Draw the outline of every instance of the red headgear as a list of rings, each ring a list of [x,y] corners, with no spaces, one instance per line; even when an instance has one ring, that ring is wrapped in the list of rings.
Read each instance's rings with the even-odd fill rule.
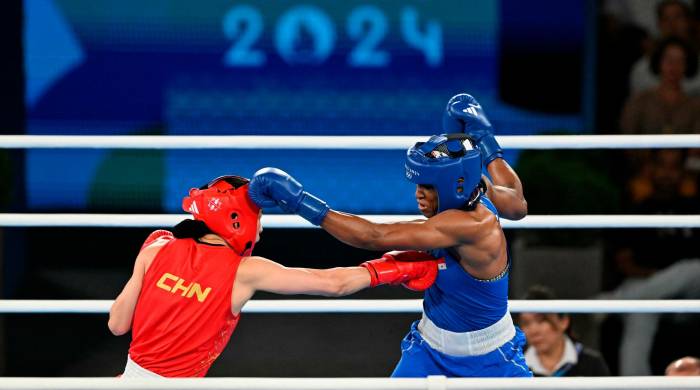
[[[248,179],[237,176],[223,176],[212,180],[209,184],[198,189],[193,187],[187,197],[183,198],[182,206],[184,211],[191,213],[195,219],[204,222],[210,230],[221,237],[241,256],[249,256],[255,244],[258,228],[260,208],[248,197]]]

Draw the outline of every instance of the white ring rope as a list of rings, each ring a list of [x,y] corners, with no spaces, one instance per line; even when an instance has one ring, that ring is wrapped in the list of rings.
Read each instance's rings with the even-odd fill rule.
[[[282,299],[280,300],[250,300],[243,308],[243,313],[421,313],[423,300],[418,299]],[[700,313],[700,300],[510,300],[509,310],[514,313],[524,312],[585,313]],[[0,313],[25,313],[64,313],[97,314],[108,313],[113,300],[0,300]]]
[[[532,229],[555,228],[700,228],[700,215],[530,215],[519,221],[512,221],[501,218],[501,225],[505,228]],[[186,214],[40,214],[6,213],[0,215],[0,227],[153,227],[172,227],[183,219],[192,217]],[[262,216],[262,223],[265,228],[315,228],[315,226],[296,215],[287,215],[267,214]],[[375,222],[384,223],[421,219],[419,215],[360,215],[362,217]]]
[[[80,148],[93,149],[100,148],[123,149],[322,149],[377,150],[406,149],[425,136],[414,135],[409,136],[218,136],[98,136],[38,135],[0,135],[0,148]],[[694,148],[700,147],[700,134],[675,134],[671,135],[549,135],[497,136],[497,140],[503,148],[512,149],[579,149]]]
[[[682,390],[698,388],[698,377],[586,377],[510,378],[447,378],[443,376],[430,376],[426,378],[240,378],[131,378],[127,379],[111,378],[3,378],[0,382],[0,390],[41,390],[45,389],[64,390],[108,390],[124,389],[179,390],[192,389],[205,390],[387,390],[468,390],[472,389],[495,390],[627,390]]]

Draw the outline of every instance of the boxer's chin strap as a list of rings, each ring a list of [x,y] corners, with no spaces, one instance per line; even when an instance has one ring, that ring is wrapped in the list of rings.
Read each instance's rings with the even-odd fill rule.
[[[485,181],[482,178],[479,183],[473,192],[471,199],[461,208],[466,211],[471,211],[475,209],[483,195],[484,195],[487,189]]]

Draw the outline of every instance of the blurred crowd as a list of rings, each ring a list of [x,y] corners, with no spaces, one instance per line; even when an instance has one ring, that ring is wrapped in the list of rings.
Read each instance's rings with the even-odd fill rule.
[[[611,105],[613,112],[601,118],[603,128],[615,128],[624,134],[679,134],[700,133],[700,76],[698,72],[698,50],[700,46],[700,22],[694,2],[676,0],[642,1],[608,0],[603,3],[603,21],[600,39],[602,50],[599,67],[604,68],[610,66],[620,71],[602,71],[600,76],[609,75],[616,77],[615,84],[601,90],[602,94],[617,95],[617,102]],[[620,165],[626,179],[626,205],[632,212],[686,212],[698,203],[698,174],[700,170],[700,150],[657,149],[628,151]],[[605,51],[619,46],[626,48],[610,53]],[[668,207],[670,202],[675,210],[660,210]]]
[[[598,128],[600,133],[641,134],[700,134],[700,73],[698,69],[700,42],[700,1],[662,0],[603,0],[600,4],[598,36]],[[697,229],[665,228],[620,230],[610,233],[607,246],[616,279],[605,286],[608,291],[598,297],[613,299],[700,299],[700,253]],[[633,214],[698,214],[700,202],[700,149],[634,149],[618,154],[610,160],[610,171],[622,189],[621,212]],[[697,329],[700,323],[697,315],[662,315],[651,313],[616,316],[619,340],[614,356],[606,355],[612,372],[622,375],[637,375],[693,373],[699,365],[696,358],[679,359],[685,354],[700,354],[698,342],[685,342],[686,350],[674,345],[668,347],[681,355],[655,363],[652,354],[659,349],[659,332],[672,332],[676,342],[690,336],[692,331],[684,333],[683,329]],[[532,369],[537,375],[602,375],[610,371],[600,354],[580,345],[569,332],[569,317],[563,314],[539,315],[523,313],[519,320],[532,345],[526,356]],[[553,299],[553,292],[536,287],[528,294],[527,299]],[[539,350],[552,350],[546,344],[545,330],[551,332],[549,340],[559,340],[554,358]],[[576,361],[583,363],[585,369],[576,366]],[[603,338],[603,343],[616,338]]]

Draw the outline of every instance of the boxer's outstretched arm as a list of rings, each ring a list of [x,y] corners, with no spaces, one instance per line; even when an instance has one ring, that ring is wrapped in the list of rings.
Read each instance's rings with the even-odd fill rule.
[[[244,258],[238,269],[232,295],[232,312],[237,315],[245,304],[257,290],[281,294],[302,294],[328,296],[336,297],[348,295],[370,286],[371,279],[369,271],[362,267],[348,267],[325,269],[291,268],[259,256],[253,256]]]
[[[522,184],[518,176],[505,160],[501,158],[496,158],[487,165],[487,169],[493,181],[492,182],[484,176],[487,186],[487,195],[494,204],[502,217],[513,220],[518,220],[524,218],[527,214],[527,202],[524,197]]]
[[[370,283],[370,276],[368,271],[361,267],[341,267],[326,269],[294,268],[286,267],[270,260],[259,257],[253,257],[248,261],[254,261],[256,269],[251,283],[256,289],[279,294],[302,294],[328,296],[336,297],[348,295],[368,287]]]
[[[386,284],[402,284],[407,288],[418,291],[428,289],[435,280],[437,274],[438,260],[427,253],[414,251],[395,251],[384,254],[381,258],[364,262],[358,267],[340,267],[327,269],[289,268],[265,258],[254,256],[244,258],[238,269],[232,295],[232,312],[236,316],[256,291],[264,291],[281,294],[302,294],[332,296],[336,297],[348,295],[365,288]]]
[[[481,220],[456,214],[457,210],[448,210],[426,220],[411,221],[392,223],[375,223],[355,215],[336,211],[330,210],[322,222],[321,226],[334,237],[347,244],[355,247],[372,250],[426,250],[450,247],[457,245],[476,241],[490,230],[484,229],[485,225],[497,223],[495,216]]]

